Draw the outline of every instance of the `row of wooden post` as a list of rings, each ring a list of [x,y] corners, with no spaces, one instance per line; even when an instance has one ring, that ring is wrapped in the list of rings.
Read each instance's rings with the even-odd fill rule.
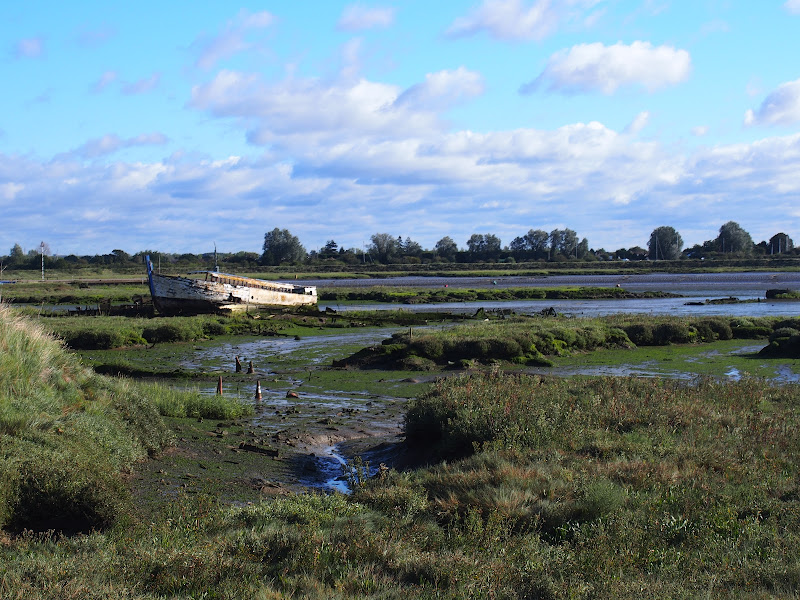
[[[260,383],[260,380],[257,380],[254,398],[258,401],[262,400],[262,395]],[[220,375],[218,379],[218,383],[216,393],[218,395],[223,395],[222,376]]]
[[[240,361],[238,354],[235,358],[235,369],[238,374],[242,371],[242,365]],[[249,365],[248,367],[247,374],[253,374],[254,370],[252,361],[249,361]]]

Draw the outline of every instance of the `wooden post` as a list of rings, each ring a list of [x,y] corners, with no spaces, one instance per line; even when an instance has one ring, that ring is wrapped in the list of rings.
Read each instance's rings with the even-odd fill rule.
[[[223,395],[222,386],[222,376],[220,375],[218,380],[217,391],[216,390],[217,395]]]

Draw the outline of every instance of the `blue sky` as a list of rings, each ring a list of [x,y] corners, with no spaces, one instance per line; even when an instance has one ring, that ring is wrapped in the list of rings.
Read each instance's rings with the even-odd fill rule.
[[[0,99],[0,255],[18,243],[27,251],[44,241],[58,254],[104,254],[114,249],[177,252],[260,250],[265,231],[287,227],[310,251],[332,239],[344,247],[361,247],[376,232],[408,237],[429,248],[446,235],[463,247],[472,233],[493,233],[505,244],[532,229],[573,229],[594,248],[643,247],[655,226],[673,225],[689,246],[717,236],[720,225],[734,219],[759,242],[781,231],[800,240],[800,0],[770,2],[637,0],[519,0],[360,2],[219,2],[213,1],[63,2],[33,0],[5,5],[0,31],[0,58],[4,84]]]

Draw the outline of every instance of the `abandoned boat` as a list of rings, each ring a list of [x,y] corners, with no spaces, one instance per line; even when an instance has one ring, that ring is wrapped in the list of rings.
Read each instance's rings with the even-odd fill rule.
[[[182,315],[221,312],[251,308],[282,307],[313,305],[317,303],[317,291],[315,286],[301,286],[257,279],[213,271],[200,271],[189,274],[197,277],[169,276],[155,273],[149,255],[146,259],[149,284],[154,306],[161,315]]]

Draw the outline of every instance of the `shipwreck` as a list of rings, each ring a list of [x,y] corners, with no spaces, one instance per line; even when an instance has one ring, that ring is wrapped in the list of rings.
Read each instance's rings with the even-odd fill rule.
[[[163,275],[155,272],[149,255],[146,259],[150,291],[155,309],[162,315],[187,315],[245,310],[249,308],[295,307],[317,304],[317,292],[316,287],[269,281],[214,271],[196,271],[184,276]]]

